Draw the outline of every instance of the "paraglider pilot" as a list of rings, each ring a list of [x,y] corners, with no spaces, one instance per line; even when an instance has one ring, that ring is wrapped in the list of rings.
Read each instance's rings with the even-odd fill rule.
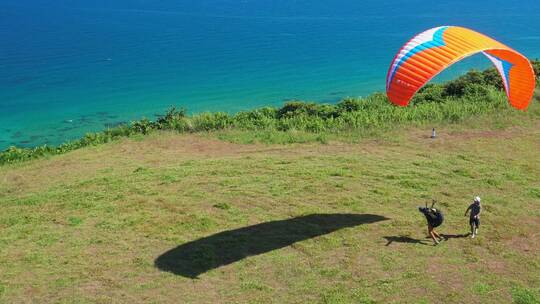
[[[444,219],[443,215],[441,211],[434,208],[435,202],[434,200],[431,207],[427,207],[427,202],[425,207],[418,207],[419,211],[424,214],[427,221],[428,227],[428,233],[433,240],[436,246],[440,242],[438,241],[442,241],[442,237],[433,229],[439,226],[443,223]]]

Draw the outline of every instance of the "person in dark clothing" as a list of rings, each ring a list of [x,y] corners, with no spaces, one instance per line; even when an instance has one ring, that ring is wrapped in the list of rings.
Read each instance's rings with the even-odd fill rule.
[[[418,207],[419,211],[424,214],[426,218],[428,226],[428,234],[433,240],[435,244],[440,244],[438,243],[444,239],[433,229],[440,226],[444,222],[444,217],[441,211],[434,208],[433,209],[435,202],[433,202],[432,206],[428,208],[426,203],[426,207]]]
[[[478,234],[478,230],[480,223],[480,215],[482,208],[480,203],[481,199],[478,195],[474,199],[473,203],[469,206],[465,212],[465,217],[470,212],[469,224],[471,229],[471,238],[476,238],[474,237]]]

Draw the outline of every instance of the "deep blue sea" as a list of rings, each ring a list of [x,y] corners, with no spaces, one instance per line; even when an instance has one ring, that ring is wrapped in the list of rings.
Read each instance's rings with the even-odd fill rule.
[[[488,34],[532,58],[540,57],[540,0],[502,1],[465,0],[447,1],[411,0],[407,1],[387,0],[190,0],[86,1],[0,0],[0,150],[10,145],[25,146],[60,143],[109,126],[143,117],[153,119],[172,105],[187,108],[190,112],[213,111],[233,112],[268,105],[281,105],[284,101],[296,99],[323,102],[335,102],[346,96],[364,96],[384,89],[387,69],[395,53],[410,37],[426,29],[441,25],[461,25]],[[485,68],[490,63],[479,55],[458,64],[439,76],[439,80],[454,77],[472,67]]]

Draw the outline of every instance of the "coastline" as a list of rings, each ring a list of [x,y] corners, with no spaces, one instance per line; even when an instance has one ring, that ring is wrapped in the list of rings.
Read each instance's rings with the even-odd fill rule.
[[[473,70],[454,80],[439,84],[429,84],[416,95],[409,107],[401,108],[391,104],[384,93],[376,93],[364,98],[346,98],[334,104],[313,103],[298,101],[287,102],[281,107],[263,107],[248,111],[242,111],[232,114],[221,112],[206,112],[190,115],[183,109],[171,108],[168,112],[154,120],[145,118],[127,123],[119,123],[99,132],[89,133],[79,139],[66,142],[57,146],[44,145],[30,148],[9,147],[0,153],[0,165],[51,155],[61,154],[84,147],[106,143],[120,138],[146,134],[156,131],[172,131],[184,133],[210,132],[224,130],[273,133],[302,132],[318,135],[309,139],[324,142],[327,135],[353,131],[363,136],[395,128],[399,126],[431,124],[436,123],[456,123],[472,117],[502,112],[510,116],[539,116],[539,110],[535,107],[539,99],[537,94],[532,102],[531,110],[524,112],[513,110],[507,104],[506,95],[501,91],[502,87],[500,80],[485,76],[494,72],[493,68],[481,72]],[[540,61],[532,61],[538,76],[540,70]],[[453,86],[453,93],[444,93],[447,86]],[[286,142],[275,137],[265,141]],[[460,93],[455,93],[455,86],[461,86]],[[476,83],[480,74],[483,83]],[[99,115],[107,116],[107,112]]]

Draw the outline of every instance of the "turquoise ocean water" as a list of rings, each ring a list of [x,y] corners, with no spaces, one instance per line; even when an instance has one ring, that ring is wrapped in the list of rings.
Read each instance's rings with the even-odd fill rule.
[[[281,105],[284,101],[295,99],[323,102],[335,102],[346,96],[364,96],[384,89],[386,72],[395,52],[414,34],[438,25],[461,25],[483,32],[511,46],[532,58],[540,57],[540,1],[417,1],[372,1],[345,0],[327,1],[262,0],[136,1],[1,0],[0,8],[0,150],[10,145],[29,146],[44,144],[57,144],[106,127],[146,116],[151,119],[171,106],[186,107],[190,112],[213,111],[233,112],[266,105]],[[485,68],[490,62],[477,55],[440,74],[439,80],[454,77],[472,67]]]

